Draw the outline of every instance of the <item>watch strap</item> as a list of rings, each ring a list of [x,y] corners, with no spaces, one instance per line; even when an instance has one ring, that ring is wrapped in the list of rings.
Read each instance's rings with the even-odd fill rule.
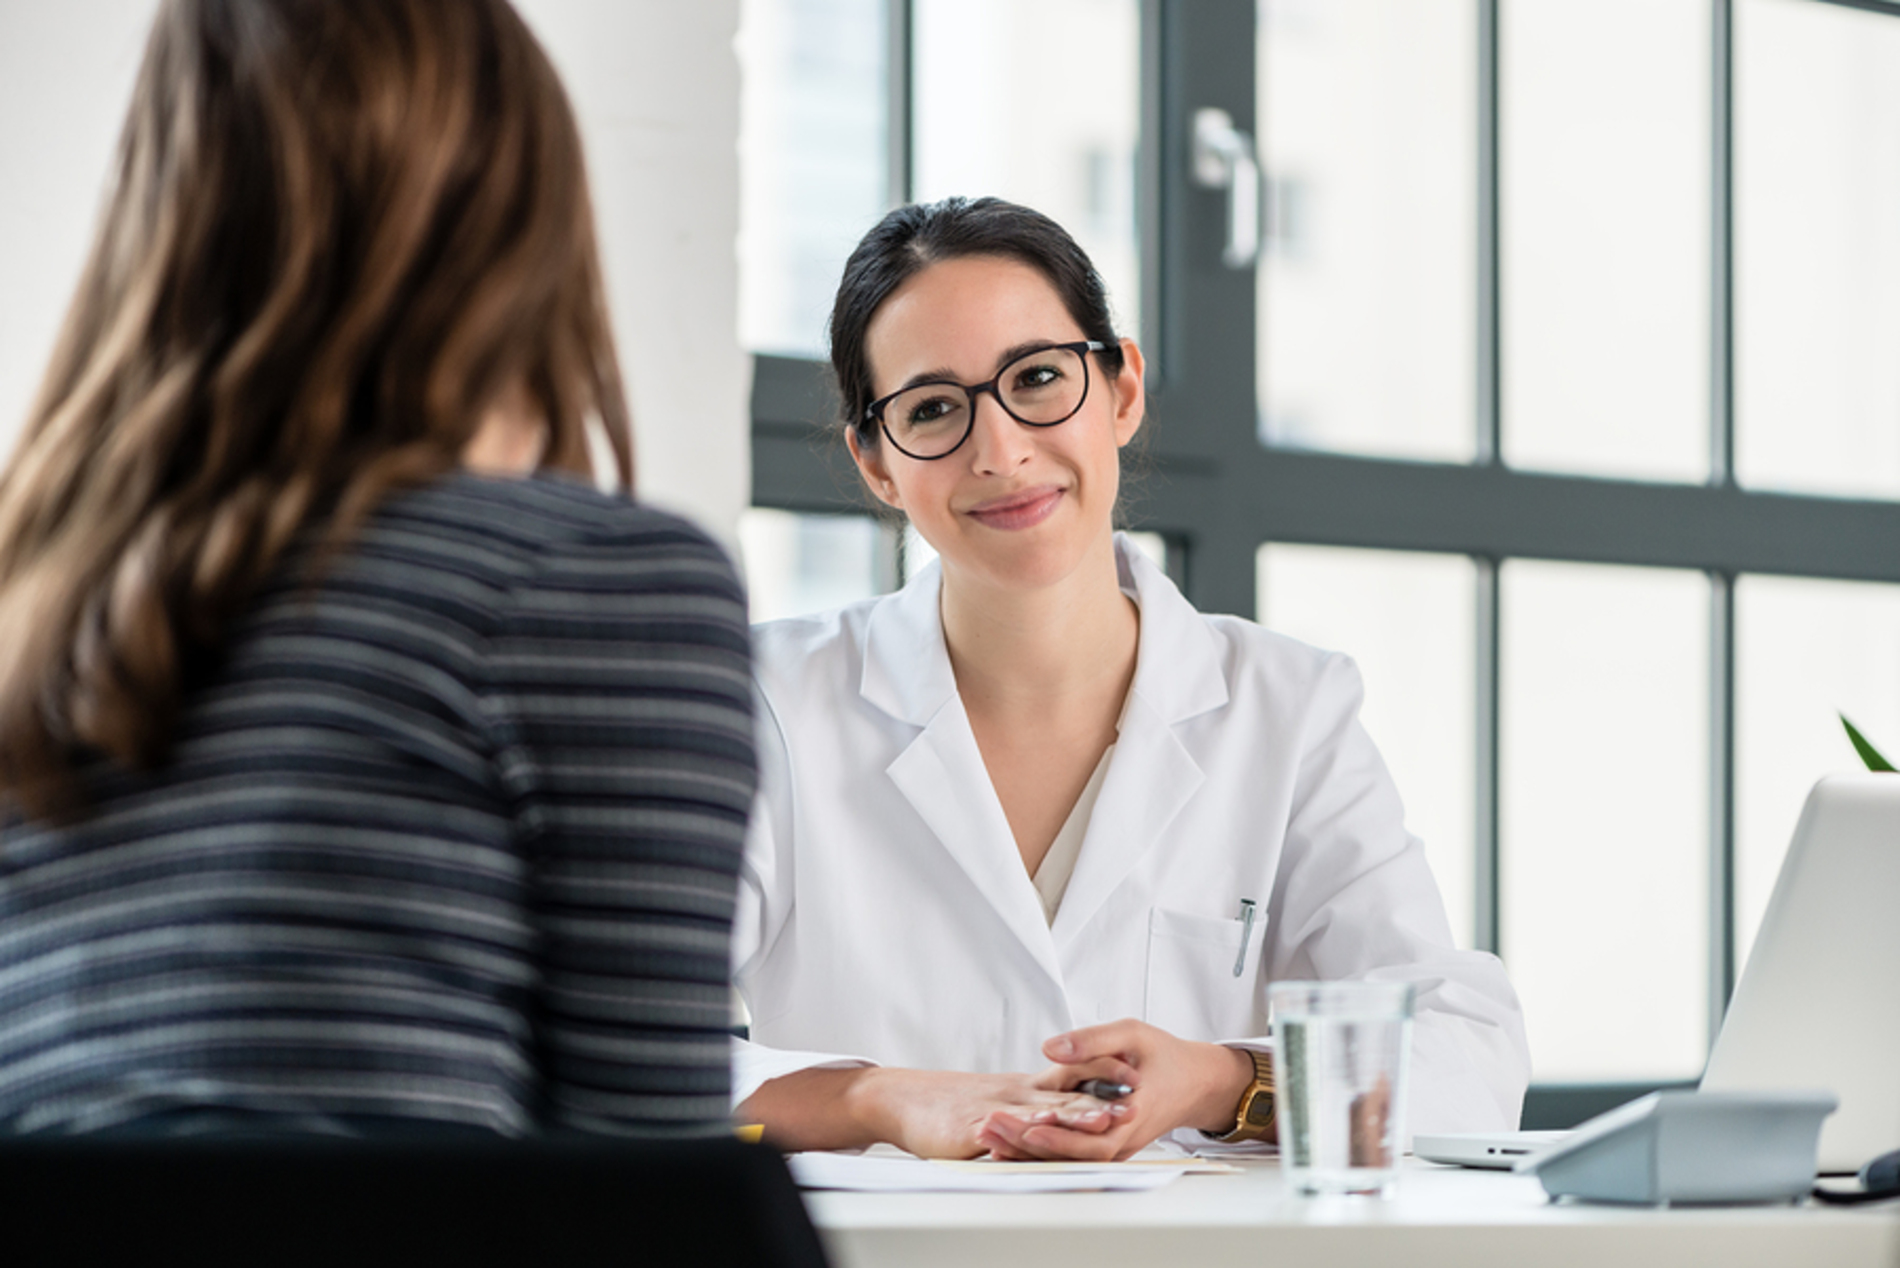
[[[1202,1133],[1219,1142],[1228,1143],[1262,1139],[1274,1130],[1275,1122],[1275,1088],[1270,1054],[1251,1049],[1243,1049],[1253,1062],[1254,1078],[1243,1091],[1236,1108],[1236,1122],[1234,1128],[1223,1134]]]

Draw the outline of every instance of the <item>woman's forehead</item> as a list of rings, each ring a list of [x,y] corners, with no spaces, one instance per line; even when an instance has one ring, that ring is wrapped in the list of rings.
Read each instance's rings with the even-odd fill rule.
[[[1065,341],[1084,337],[1049,278],[1030,265],[1006,257],[974,256],[935,262],[904,282],[878,309],[866,331],[866,351],[874,379],[880,384],[938,370],[950,370],[961,376],[986,377],[995,371],[995,360],[1004,350],[1038,340]]]

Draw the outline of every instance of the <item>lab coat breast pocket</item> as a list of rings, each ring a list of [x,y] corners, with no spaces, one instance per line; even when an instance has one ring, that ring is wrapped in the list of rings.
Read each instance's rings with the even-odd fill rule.
[[[1179,1037],[1203,1042],[1251,1035],[1266,920],[1265,913],[1257,914],[1243,954],[1244,923],[1237,919],[1204,916],[1155,907],[1150,912],[1144,1020]]]

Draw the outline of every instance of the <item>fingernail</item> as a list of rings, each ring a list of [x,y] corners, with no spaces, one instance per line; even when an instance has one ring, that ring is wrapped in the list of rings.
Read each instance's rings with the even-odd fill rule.
[[[1066,1037],[1058,1037],[1050,1040],[1050,1050],[1053,1056],[1058,1059],[1065,1059],[1073,1056],[1075,1051],[1074,1043]]]
[[[1055,1112],[1051,1110],[1041,1110],[1032,1115],[1030,1121],[1040,1123],[1047,1123],[1055,1120],[1056,1116]]]
[[[1119,1117],[1124,1116],[1129,1112],[1129,1106],[1118,1102],[1110,1105],[1106,1111],[1111,1115]]]

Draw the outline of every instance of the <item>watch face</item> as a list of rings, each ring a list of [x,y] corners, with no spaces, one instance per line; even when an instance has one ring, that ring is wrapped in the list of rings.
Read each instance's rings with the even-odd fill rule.
[[[1250,1098],[1246,1111],[1246,1120],[1249,1126],[1262,1127],[1272,1120],[1274,1105],[1273,1097],[1263,1092]]]

